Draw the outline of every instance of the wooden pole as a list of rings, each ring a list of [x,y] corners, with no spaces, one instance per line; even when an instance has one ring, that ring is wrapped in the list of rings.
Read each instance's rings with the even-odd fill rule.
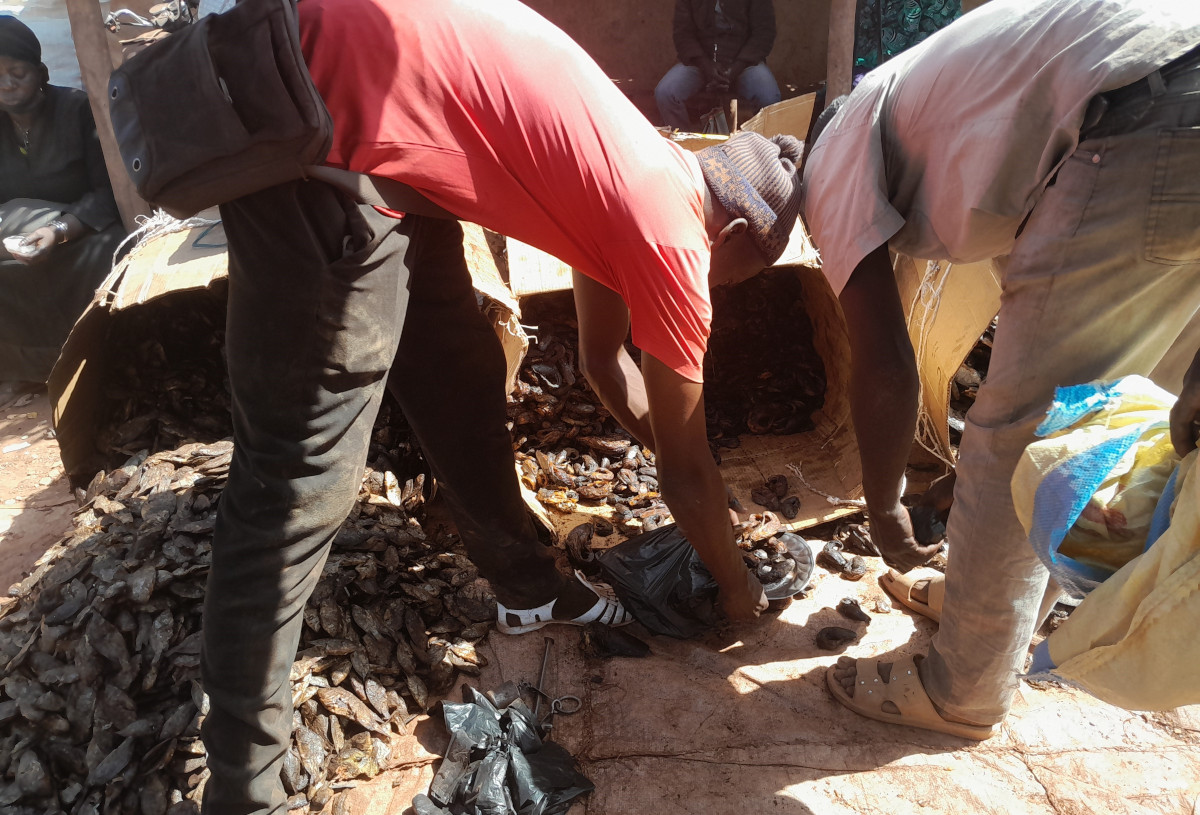
[[[831,4],[827,54],[826,105],[838,97],[850,92],[852,85],[854,38],[856,0],[831,0]]]
[[[135,217],[140,214],[150,215],[151,208],[137,193],[120,157],[109,113],[107,92],[109,77],[114,66],[109,40],[103,21],[98,0],[66,0],[66,4],[75,48],[84,86],[87,91],[102,147],[117,205],[125,228],[131,231],[136,227]]]

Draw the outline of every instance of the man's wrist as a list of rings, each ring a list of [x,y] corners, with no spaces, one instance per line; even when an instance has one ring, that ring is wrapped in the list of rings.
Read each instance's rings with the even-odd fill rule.
[[[67,223],[60,219],[56,219],[49,222],[48,226],[56,233],[56,244],[61,244],[67,242],[69,235],[70,229]]]

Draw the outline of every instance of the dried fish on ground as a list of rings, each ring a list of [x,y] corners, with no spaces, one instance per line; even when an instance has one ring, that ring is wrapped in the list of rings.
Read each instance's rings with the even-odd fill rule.
[[[816,634],[815,643],[819,649],[832,651],[840,649],[849,643],[858,639],[857,632],[841,627],[831,626],[820,629]]]
[[[838,602],[836,609],[840,614],[848,619],[859,622],[867,623],[871,623],[871,618],[861,607],[857,599],[850,597],[845,597]]]
[[[72,484],[81,503],[74,534],[52,549],[0,610],[0,809],[17,811],[196,813],[208,771],[199,729],[208,705],[199,680],[199,625],[216,510],[232,458],[228,388],[223,359],[224,293],[221,284],[115,313],[107,344],[112,351],[96,437],[99,472],[89,482]],[[386,770],[412,716],[450,686],[458,672],[477,673],[487,662],[480,648],[496,614],[492,592],[451,534],[423,527],[424,505],[436,489],[417,445],[394,404],[386,399],[373,432],[359,500],[339,534],[308,607],[291,678],[295,729],[282,774],[292,807],[328,805],[339,785]],[[572,502],[605,503],[621,531],[633,534],[671,521],[659,491],[656,461],[613,421],[578,370],[577,333],[569,307],[548,301],[546,313],[526,315],[540,326],[508,411],[524,482],[566,509]],[[775,432],[804,427],[825,386],[817,355],[779,342],[759,359],[779,360],[753,389],[755,400],[735,432]],[[725,446],[734,442],[725,405],[709,432]],[[794,328],[797,298],[758,295],[755,303],[768,309],[785,302]],[[792,378],[803,398],[780,387]],[[734,364],[723,350],[720,365]]]
[[[817,556],[817,564],[840,576],[845,579],[856,581],[861,579],[866,573],[866,564],[862,557],[858,555],[848,557],[844,554],[841,542],[836,539],[825,543],[823,548]]]
[[[578,331],[570,295],[540,295],[529,302],[522,319],[537,327],[507,409],[524,483],[549,509],[572,513],[580,504],[607,505],[620,529],[629,536],[672,522],[661,496],[654,456],[637,444],[606,410],[578,368]],[[824,364],[815,349],[801,284],[791,271],[767,272],[737,286],[714,291],[714,316],[709,351],[705,360],[705,397],[710,445],[719,462],[721,448],[737,446],[741,434],[788,434],[812,429],[812,413],[823,405],[825,389]],[[799,499],[785,491],[768,508],[792,520],[799,512]]]
[[[738,446],[737,437],[747,433],[759,435],[787,435],[814,429],[812,416],[824,403],[826,380],[823,360],[815,348],[812,324],[806,305],[802,284],[791,269],[769,270],[735,286],[713,289],[713,321],[704,368],[706,414],[710,444],[718,458],[720,448]]]
[[[216,508],[227,477],[232,442],[192,442],[148,455],[142,451],[77,491],[84,505],[75,513],[75,533],[52,548],[29,577],[11,589],[13,601],[0,607],[0,775],[0,810],[19,812],[197,812],[208,770],[198,731],[208,703],[199,684],[199,628]],[[456,538],[438,529],[431,535],[421,526],[427,482],[424,473],[404,469],[423,465],[406,429],[386,424],[377,427],[359,501],[339,533],[305,614],[300,647],[291,676],[297,724],[283,774],[289,795],[314,805],[333,796],[336,784],[374,776],[394,763],[394,742],[406,735],[408,722],[461,673],[477,674],[487,662],[479,647],[495,616],[495,600]]]

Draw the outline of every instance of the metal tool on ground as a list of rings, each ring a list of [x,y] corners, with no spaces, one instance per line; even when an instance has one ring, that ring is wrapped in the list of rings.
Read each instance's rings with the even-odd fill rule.
[[[579,697],[572,695],[555,696],[545,689],[546,675],[554,641],[552,637],[545,637],[545,647],[537,686],[525,682],[521,682],[521,689],[530,691],[534,697],[533,717],[544,737],[548,738],[549,734],[553,727],[552,718],[558,714],[570,715],[578,712],[582,707],[582,701]],[[540,713],[543,698],[549,703],[549,711],[543,718]]]
[[[544,687],[548,662],[554,642],[553,638],[546,636],[544,639],[544,649],[542,662],[537,685],[535,689],[537,691],[533,709],[535,721],[540,721],[539,715],[542,698],[545,694]]]

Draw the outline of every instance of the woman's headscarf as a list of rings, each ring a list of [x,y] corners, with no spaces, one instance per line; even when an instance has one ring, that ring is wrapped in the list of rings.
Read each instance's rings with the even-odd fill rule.
[[[30,63],[36,66],[42,64],[42,51],[40,42],[30,28],[14,16],[8,15],[0,15],[0,56],[5,56]]]

